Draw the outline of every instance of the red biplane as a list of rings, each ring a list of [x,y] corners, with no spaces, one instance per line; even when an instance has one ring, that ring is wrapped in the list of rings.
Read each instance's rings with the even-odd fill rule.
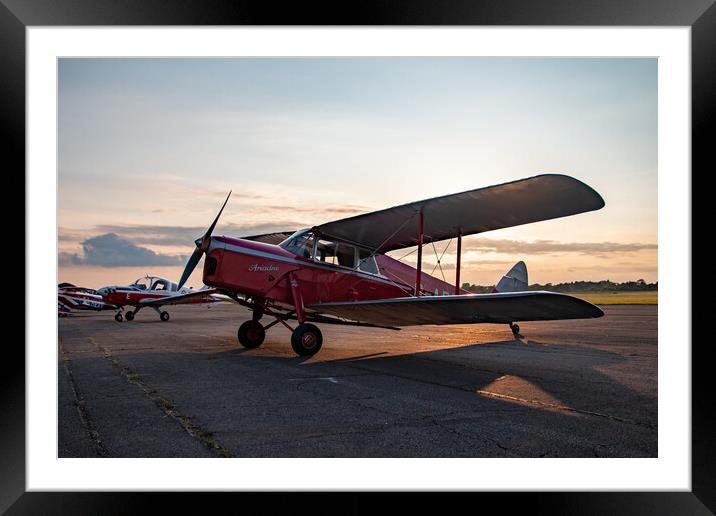
[[[527,290],[527,269],[521,261],[498,283],[493,294],[470,294],[460,289],[460,256],[463,236],[596,210],[605,206],[602,197],[589,186],[570,176],[548,174],[411,203],[319,225],[292,233],[277,233],[240,238],[211,235],[231,193],[205,234],[195,241],[196,248],[188,262],[179,283],[180,289],[204,254],[203,281],[253,311],[253,317],[238,328],[238,340],[245,348],[257,348],[264,341],[266,330],[279,323],[292,331],[291,344],[297,355],[312,356],[322,347],[322,333],[314,323],[351,325],[398,329],[402,326],[433,324],[508,323],[514,334],[519,335],[518,321],[573,319],[600,317],[604,314],[599,308],[583,300],[559,293]],[[457,240],[457,272],[454,286],[422,271],[423,245],[453,238]],[[387,256],[386,252],[417,246],[417,269]],[[264,315],[274,320],[265,325],[260,322]],[[188,293],[175,299],[190,298],[198,293]],[[293,329],[287,320],[296,320],[299,324]]]

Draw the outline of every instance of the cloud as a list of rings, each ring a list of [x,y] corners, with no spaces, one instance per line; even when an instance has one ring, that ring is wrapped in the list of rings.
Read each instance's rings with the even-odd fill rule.
[[[82,257],[75,253],[63,252],[58,252],[58,262],[60,266],[82,265],[83,262]]]
[[[503,239],[473,238],[467,238],[463,243],[462,250],[463,256],[462,267],[490,265],[509,264],[510,260],[488,260],[464,256],[466,252],[483,253],[491,253],[508,255],[529,256],[557,254],[574,254],[605,259],[620,253],[628,253],[658,249],[658,244],[642,243],[588,242],[562,242],[551,240],[524,241]],[[436,244],[438,255],[443,257],[443,270],[451,266],[444,263],[449,260],[454,262],[456,255],[456,246],[453,241],[444,254],[442,244]],[[412,264],[416,263],[415,247],[390,252],[391,256],[397,259],[402,257],[405,262]],[[429,244],[423,249],[432,256],[432,249]],[[633,262],[632,266],[640,265],[640,262]],[[424,262],[424,269],[427,263],[429,259]],[[427,265],[432,267],[434,262]]]
[[[602,255],[611,253],[632,252],[647,250],[654,250],[658,248],[658,244],[601,242],[561,242],[550,240],[538,240],[531,242],[501,239],[474,238],[467,241],[464,246],[464,250],[510,254],[524,254],[529,255],[559,253],[576,253],[590,255]]]
[[[230,189],[230,184],[223,187],[218,187],[206,186],[202,183],[198,183],[180,175],[163,173],[150,170],[143,170],[131,175],[135,180],[144,180],[147,175],[151,175],[158,183],[162,184],[163,191],[175,198],[184,196],[188,199],[194,200],[198,197],[208,198],[223,201],[226,197]],[[231,197],[234,199],[263,199],[265,196],[254,191],[243,189],[241,191],[237,190],[232,191]]]
[[[114,233],[137,245],[184,246],[193,248],[195,240],[205,232],[207,228],[199,226],[171,226],[149,225],[100,225],[95,227],[95,231],[103,233]],[[214,235],[226,234],[230,236],[246,236],[283,231],[293,231],[305,227],[305,224],[291,220],[279,220],[274,222],[260,223],[237,224],[231,223],[219,224],[214,232]]]
[[[84,237],[80,230],[73,230],[61,227],[58,227],[58,240],[61,242],[78,242],[87,236],[85,234]]]
[[[340,216],[366,213],[374,210],[374,208],[361,205],[325,205],[325,206],[309,204],[304,206],[286,205],[263,205],[252,208],[250,213],[263,214],[267,214],[279,212],[282,213],[290,212],[311,214],[317,217]],[[314,225],[326,222],[322,219],[320,220],[315,220]]]
[[[181,265],[185,263],[187,257],[157,253],[147,248],[138,246],[114,233],[107,233],[82,241],[83,253],[82,257],[77,253],[61,252],[58,256],[59,265],[86,265],[108,267],[135,266],[170,266]]]

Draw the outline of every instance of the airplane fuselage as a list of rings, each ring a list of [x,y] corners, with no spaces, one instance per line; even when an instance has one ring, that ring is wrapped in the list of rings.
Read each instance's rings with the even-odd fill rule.
[[[139,291],[124,287],[115,287],[109,289],[103,297],[104,302],[117,306],[139,306],[141,301],[164,298],[175,293],[164,290],[151,290]],[[211,298],[208,294],[206,296],[185,301],[183,304],[197,304],[211,302]]]
[[[416,269],[384,255],[376,254],[379,273],[374,274],[297,255],[277,245],[222,236],[212,237],[204,263],[203,282],[207,285],[254,298],[272,300],[278,303],[292,304],[291,278],[297,282],[305,305],[327,302],[370,300],[414,296],[414,286],[408,282],[415,279]],[[454,293],[455,286],[423,273],[421,284],[421,295],[446,295]]]

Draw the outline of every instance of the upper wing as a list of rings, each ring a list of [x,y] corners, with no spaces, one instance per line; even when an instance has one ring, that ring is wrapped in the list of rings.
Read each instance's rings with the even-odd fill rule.
[[[584,300],[559,293],[539,291],[521,292],[443,296],[410,297],[368,301],[325,303],[307,306],[312,310],[348,319],[386,326],[397,326],[484,323],[506,323],[526,321],[594,318],[604,316],[601,309]]]
[[[278,244],[293,234],[296,231],[288,231],[284,232],[278,232],[256,235],[241,237],[244,240],[248,240],[271,244]]]
[[[217,289],[210,288],[210,289],[197,290],[189,293],[183,294],[169,295],[165,297],[151,299],[147,298],[139,301],[138,306],[160,306],[190,303],[198,303],[202,302],[201,298],[205,298],[204,302],[209,303],[219,301],[212,296],[219,291]]]
[[[428,243],[455,237],[459,234],[468,235],[600,209],[605,205],[602,197],[593,189],[579,180],[564,175],[546,174],[516,181],[411,203],[319,225],[313,229],[326,236],[350,242],[384,252],[418,245],[418,213],[422,210],[424,217],[424,242]]]

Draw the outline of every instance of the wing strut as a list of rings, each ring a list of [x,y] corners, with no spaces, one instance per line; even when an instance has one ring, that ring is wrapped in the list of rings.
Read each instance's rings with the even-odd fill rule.
[[[419,213],[419,220],[418,243],[417,270],[416,271],[415,297],[420,296],[421,284],[421,277],[422,255],[422,248],[424,236],[424,216],[422,208]]]
[[[457,257],[456,268],[455,291],[455,295],[460,295],[460,280],[461,258],[461,252],[462,232],[461,228],[458,228],[457,241]]]

